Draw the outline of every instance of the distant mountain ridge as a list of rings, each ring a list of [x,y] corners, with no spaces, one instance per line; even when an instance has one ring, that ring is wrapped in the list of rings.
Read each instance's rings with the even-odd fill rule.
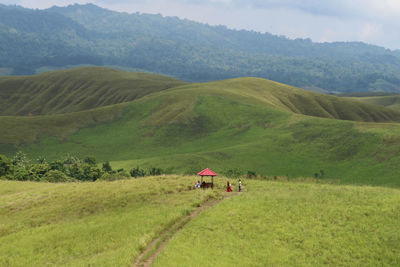
[[[12,74],[33,74],[40,67],[62,68],[71,65],[87,64],[92,65],[112,65],[138,69],[169,75],[188,81],[206,81],[247,76],[261,77],[300,87],[320,88],[333,92],[379,91],[400,92],[400,52],[358,42],[346,43],[314,43],[308,39],[291,40],[284,37],[242,30],[231,30],[223,26],[212,26],[174,17],[165,17],[158,15],[121,13],[101,8],[92,4],[65,7],[55,7],[45,10],[32,10],[14,6],[0,6],[0,67]]]

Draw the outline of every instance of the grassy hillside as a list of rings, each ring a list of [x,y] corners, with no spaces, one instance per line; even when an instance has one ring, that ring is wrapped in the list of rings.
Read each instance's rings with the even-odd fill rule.
[[[400,95],[391,95],[389,96],[381,96],[361,97],[352,97],[348,99],[355,99],[366,102],[395,109],[400,110]]]
[[[155,93],[123,105],[118,109],[110,107],[82,113],[58,115],[59,121],[52,121],[55,117],[30,117],[14,120],[9,117],[0,117],[0,122],[15,122],[0,132],[0,152],[9,155],[22,148],[32,159],[42,155],[49,159],[62,157],[69,153],[82,157],[92,155],[101,161],[113,161],[114,166],[130,169],[139,165],[143,167],[157,166],[177,173],[193,173],[204,167],[210,167],[219,172],[238,168],[245,173],[250,170],[261,174],[273,176],[283,175],[292,177],[317,175],[321,178],[338,179],[347,183],[399,186],[400,182],[398,175],[400,159],[400,123],[374,123],[398,120],[400,112],[366,103],[313,93],[265,80],[252,78],[244,78],[201,84],[190,84]],[[111,117],[107,120],[91,119],[89,125],[64,123],[67,118],[73,122],[83,114],[97,118],[98,111]],[[34,120],[42,120],[41,126],[37,127]],[[359,121],[347,121],[338,119],[351,119]],[[324,117],[317,118],[303,114]],[[31,136],[38,137],[34,142]]]
[[[216,207],[201,214],[171,240],[155,261],[153,266],[176,266],[176,262],[183,266],[217,266],[396,266],[400,265],[400,231],[398,227],[400,220],[400,191],[380,188],[326,185],[295,183],[248,181],[246,192],[237,197],[225,201]]]
[[[306,265],[346,265],[369,266],[386,265],[395,266],[400,263],[399,253],[400,193],[398,189],[330,185],[311,182],[277,182],[244,180],[244,192],[240,195],[224,201],[194,218],[182,231],[172,238],[155,262],[155,266],[197,266],[200,261],[204,266]],[[0,266],[50,265],[65,266],[131,266],[135,259],[151,240],[160,235],[163,230],[208,199],[220,198],[226,179],[222,177],[216,179],[217,190],[188,190],[192,185],[194,177],[167,176],[108,182],[57,184],[0,181]]]
[[[78,68],[70,70],[56,71],[33,76],[13,77],[0,77],[0,115],[47,115],[74,112],[130,101],[152,93],[185,84],[184,82],[168,77],[150,74],[140,73],[132,73],[97,67],[88,67],[86,68]]]
[[[0,266],[43,266],[47,265],[72,266],[94,265],[99,266],[130,266],[139,253],[145,248],[146,244],[156,237],[168,226],[206,200],[217,196],[219,193],[200,190],[195,191],[186,189],[192,185],[193,179],[173,176],[124,181],[87,183],[53,184],[22,182],[12,182],[0,181]]]
[[[35,116],[30,117],[26,116],[0,116],[0,122],[3,127],[0,132],[1,144],[11,144],[17,146],[24,144],[30,144],[35,142],[40,136],[53,136],[59,138],[59,140],[66,140],[67,137],[76,132],[81,128],[90,127],[107,122],[112,121],[122,114],[123,107],[127,104],[125,103],[89,110],[64,114],[53,115]]]

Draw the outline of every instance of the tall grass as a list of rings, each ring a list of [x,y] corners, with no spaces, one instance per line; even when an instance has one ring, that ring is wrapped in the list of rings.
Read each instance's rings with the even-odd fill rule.
[[[22,182],[12,182],[0,181],[0,266],[45,266],[49,265],[68,266],[85,266],[90,265],[113,266],[129,266],[150,241],[159,235],[164,229],[211,197],[217,197],[217,192],[198,190],[189,190],[194,180],[188,177],[167,176],[141,179],[110,182],[54,184]]]
[[[223,202],[214,208],[203,213],[187,225],[184,230],[172,239],[154,262],[154,266],[192,266],[319,266],[323,265],[336,266],[398,266],[400,262],[400,228],[400,193],[398,189],[329,185],[308,183],[252,181],[245,181],[245,192],[239,196]]]

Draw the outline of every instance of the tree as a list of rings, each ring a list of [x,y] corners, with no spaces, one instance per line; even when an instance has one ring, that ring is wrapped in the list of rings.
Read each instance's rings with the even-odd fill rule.
[[[29,164],[29,160],[27,159],[26,154],[21,151],[18,151],[14,157],[12,162],[13,164],[14,165],[20,168],[24,168]]]
[[[0,177],[3,176],[5,176],[12,173],[12,164],[11,160],[10,160],[5,156],[0,154]]]
[[[102,164],[102,169],[103,171],[108,173],[112,173],[112,168],[109,162],[110,161],[106,161],[106,162]]]
[[[148,172],[148,173],[150,176],[154,176],[161,175],[162,173],[162,169],[153,167],[151,167]]]
[[[44,181],[56,183],[57,182],[63,182],[74,181],[64,173],[60,171],[56,170],[49,170],[51,171],[47,172],[41,180]]]
[[[87,165],[95,166],[97,164],[96,160],[93,156],[89,156],[84,159],[84,163],[89,164]]]
[[[89,181],[95,181],[101,177],[103,173],[104,172],[95,166],[87,164],[86,164],[82,166],[83,170],[82,180]]]
[[[134,167],[131,171],[130,169],[130,173],[131,177],[144,177],[146,175],[146,171],[142,169],[139,168],[139,166],[135,168]]]
[[[51,168],[49,164],[47,163],[43,163],[41,164],[32,164],[29,169],[29,176],[30,176],[29,180],[40,181],[40,180],[47,172],[51,170]]]

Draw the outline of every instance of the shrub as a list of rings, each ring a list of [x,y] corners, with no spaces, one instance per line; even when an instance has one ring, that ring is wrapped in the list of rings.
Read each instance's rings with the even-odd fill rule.
[[[91,156],[89,156],[84,159],[84,163],[85,163],[92,166],[96,166],[97,163],[95,158]]]
[[[11,160],[9,160],[6,156],[2,155],[0,155],[0,177],[5,176],[12,173],[12,170],[13,168]]]
[[[163,172],[161,168],[159,168],[151,167],[148,171],[148,175],[153,176],[161,175]]]
[[[252,171],[248,171],[247,174],[247,178],[255,178],[256,176],[256,172]]]
[[[112,173],[112,168],[109,162],[109,161],[106,162],[102,164],[102,169],[103,171],[108,173]]]
[[[128,178],[130,178],[131,177],[129,173],[122,168],[117,170],[117,175],[122,176]]]
[[[30,180],[30,175],[28,171],[24,168],[18,168],[14,171],[13,175],[9,176],[7,176],[11,178],[10,180],[26,181]]]
[[[29,164],[29,161],[24,153],[20,151],[18,151],[14,157],[12,162],[13,164],[14,165],[20,168],[23,168]]]
[[[40,180],[54,183],[61,182],[71,182],[76,181],[76,180],[70,177],[69,177],[64,173],[60,171],[56,170],[51,170],[45,174],[42,178],[42,179]]]
[[[146,175],[146,171],[142,169],[139,168],[139,165],[138,167],[131,169],[130,172],[131,177],[144,177]]]
[[[30,166],[29,171],[30,176],[30,180],[39,181],[47,172],[51,170],[51,169],[50,165],[46,163],[41,163],[43,164],[34,164]]]
[[[39,156],[37,160],[37,163],[41,164],[46,163],[46,159],[44,157],[40,156]]]
[[[66,168],[64,164],[65,163],[59,160],[57,160],[49,163],[51,170],[57,170],[65,173],[66,172]]]
[[[64,164],[70,165],[75,164],[77,164],[81,162],[79,158],[75,157],[76,156],[67,155],[65,159],[64,160]]]
[[[102,176],[103,172],[103,171],[95,166],[86,164],[85,164],[82,166],[83,172],[82,180],[89,181],[94,181],[98,179]]]

